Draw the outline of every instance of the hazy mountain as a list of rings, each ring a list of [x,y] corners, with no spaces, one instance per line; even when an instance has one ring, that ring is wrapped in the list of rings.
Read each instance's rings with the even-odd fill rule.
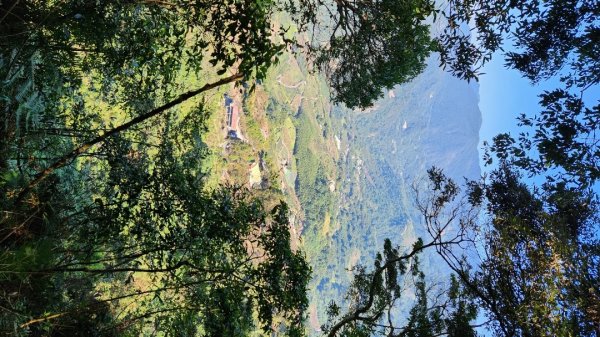
[[[340,161],[339,196],[338,228],[331,236],[330,244],[313,259],[315,282],[319,290],[312,295],[319,307],[317,311],[321,313],[325,304],[321,299],[340,298],[351,275],[346,269],[358,263],[370,264],[374,253],[381,249],[384,238],[389,237],[397,244],[407,246],[412,244],[421,231],[419,226],[420,218],[413,206],[412,184],[423,179],[427,169],[434,165],[441,168],[449,175],[461,183],[463,177],[476,178],[480,174],[478,148],[481,114],[478,107],[478,85],[458,80],[439,68],[435,61],[431,61],[425,72],[408,84],[399,86],[388,92],[372,108],[365,111],[348,112],[339,107],[334,107],[333,117],[343,118],[343,123],[338,132],[343,155]],[[433,275],[437,269],[424,266]]]

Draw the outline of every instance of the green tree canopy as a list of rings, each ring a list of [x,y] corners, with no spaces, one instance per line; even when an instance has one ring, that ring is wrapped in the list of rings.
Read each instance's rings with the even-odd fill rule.
[[[428,17],[434,12],[434,3],[428,0],[339,1],[307,0],[301,2],[291,11],[301,27],[312,33],[307,42],[303,44],[313,59],[317,68],[325,73],[331,87],[333,100],[338,103],[343,103],[351,108],[367,108],[382,95],[382,89],[391,89],[394,85],[407,82],[424,70],[426,60],[434,46],[429,34]]]
[[[269,211],[243,188],[227,186],[211,191],[205,191],[200,167],[206,151],[198,139],[198,121],[191,118],[180,121],[173,116],[162,119],[163,126],[108,138],[90,160],[81,161],[82,168],[69,168],[54,174],[38,186],[35,194],[24,201],[21,208],[13,208],[13,212],[3,214],[1,269],[3,292],[0,298],[4,312],[0,321],[0,332],[26,335],[47,332],[54,335],[138,335],[151,327],[155,331],[173,335],[181,325],[191,334],[215,336],[227,331],[229,335],[243,336],[260,329],[266,333],[285,325],[288,335],[302,334],[304,313],[307,306],[306,289],[310,271],[302,252],[291,249],[287,206],[280,204]],[[155,136],[158,144],[134,142],[142,134]],[[3,181],[5,189],[13,178]],[[5,206],[11,200],[2,199]]]

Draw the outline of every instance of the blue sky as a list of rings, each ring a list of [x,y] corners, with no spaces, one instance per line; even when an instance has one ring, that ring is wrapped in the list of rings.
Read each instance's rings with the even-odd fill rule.
[[[541,110],[538,104],[538,95],[544,91],[560,86],[557,80],[553,80],[533,86],[528,80],[521,77],[519,72],[504,67],[504,61],[503,56],[497,53],[491,62],[487,64],[483,71],[485,74],[480,77],[480,100],[479,105],[482,115],[483,122],[480,132],[480,149],[484,140],[490,142],[493,137],[499,133],[508,132],[516,136],[519,130],[516,118],[522,113],[530,115]]]
[[[538,95],[544,91],[562,87],[558,79],[551,79],[533,86],[528,80],[521,77],[519,72],[504,67],[504,61],[503,56],[497,53],[491,62],[487,64],[483,71],[485,74],[480,77],[480,101],[479,105],[482,115],[483,122],[480,132],[480,152],[483,140],[491,141],[492,137],[499,133],[508,132],[515,136],[519,133],[516,117],[522,113],[529,115],[539,112],[541,108],[538,104]],[[587,90],[584,96],[584,100],[590,106],[600,99],[600,87],[596,86]],[[482,163],[482,170],[485,170]]]

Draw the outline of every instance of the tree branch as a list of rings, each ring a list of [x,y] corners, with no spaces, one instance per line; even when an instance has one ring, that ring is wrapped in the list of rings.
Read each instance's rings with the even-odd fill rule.
[[[347,324],[355,321],[365,319],[360,315],[366,312],[372,307],[376,294],[376,282],[371,282],[369,290],[369,298],[367,302],[364,306],[358,308],[351,313],[347,315],[330,329],[330,330],[326,337],[335,337],[340,329]],[[417,248],[413,248],[411,252],[407,254],[386,261],[386,263],[382,265],[373,272],[372,279],[373,280],[380,275],[392,265],[400,261],[410,259],[427,248],[452,243],[450,242],[438,242],[441,236],[437,236],[430,242]]]
[[[55,171],[67,165],[72,161],[95,145],[104,141],[108,138],[128,129],[135,125],[143,122],[204,92],[223,85],[237,81],[243,78],[243,74],[238,73],[227,77],[223,78],[215,82],[209,83],[197,89],[182,94],[175,99],[163,105],[134,118],[128,122],[110,130],[82,144],[69,153],[60,158],[47,168],[35,175],[34,179],[29,182],[19,193],[16,199],[16,204],[20,203],[27,194],[35,187],[49,176]]]

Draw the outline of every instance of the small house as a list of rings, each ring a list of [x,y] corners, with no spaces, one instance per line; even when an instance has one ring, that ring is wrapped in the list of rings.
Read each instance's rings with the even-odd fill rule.
[[[225,103],[226,123],[229,131],[233,131],[238,132],[239,126],[239,108],[235,103],[233,99],[226,95],[225,96]]]

